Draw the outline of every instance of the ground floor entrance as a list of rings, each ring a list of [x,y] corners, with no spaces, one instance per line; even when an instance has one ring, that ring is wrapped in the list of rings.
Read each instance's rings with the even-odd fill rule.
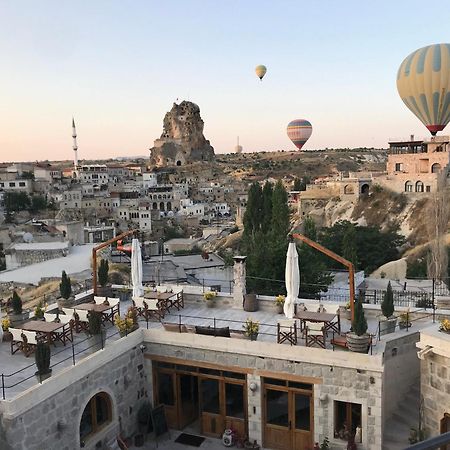
[[[313,385],[289,381],[270,378],[263,378],[263,394],[264,400],[263,404],[264,436],[264,447],[275,448],[281,450],[304,450],[312,448],[313,442],[313,424],[314,420],[313,411]]]
[[[182,430],[187,427],[207,436],[220,437],[226,428],[230,428],[236,431],[238,436],[244,438],[247,434],[247,397],[246,374],[237,372],[177,364],[164,361],[153,361],[154,392],[155,404],[165,404],[166,416],[169,427]]]
[[[445,433],[450,432],[450,414],[445,413],[443,418],[441,419],[440,426],[440,430],[441,434]],[[441,446],[440,449],[441,450],[450,450],[450,444],[446,444],[448,445]]]

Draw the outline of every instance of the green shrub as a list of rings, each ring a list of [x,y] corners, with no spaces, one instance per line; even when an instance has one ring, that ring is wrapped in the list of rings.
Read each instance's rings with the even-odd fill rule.
[[[109,264],[107,260],[103,259],[101,259],[99,268],[98,269],[98,279],[99,283],[102,287],[106,286],[107,282],[108,282]]]
[[[46,343],[39,342],[36,347],[35,352],[35,360],[39,375],[44,375],[50,372],[50,346]]]
[[[70,279],[67,275],[65,271],[62,271],[62,275],[60,285],[59,285],[61,297],[62,297],[67,300],[70,296],[72,292],[71,284],[71,280]]]
[[[387,290],[385,291],[383,300],[381,304],[381,309],[383,314],[386,318],[390,318],[393,314],[394,313],[393,292],[391,285],[389,281],[387,288]]]
[[[368,327],[366,317],[365,319],[364,311],[361,300],[358,300],[355,304],[354,319],[352,323],[352,328],[354,333],[360,336],[364,335],[367,331]]]
[[[21,314],[22,312],[22,301],[20,297],[17,293],[16,291],[13,291],[12,299],[11,300],[11,304],[15,315],[16,314]]]
[[[92,335],[98,335],[101,333],[102,325],[102,318],[101,313],[94,311],[89,311],[88,315],[89,327],[89,333]]]

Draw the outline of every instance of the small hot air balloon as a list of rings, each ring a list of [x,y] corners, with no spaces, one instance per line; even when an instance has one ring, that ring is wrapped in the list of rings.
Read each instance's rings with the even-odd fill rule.
[[[303,146],[312,134],[312,127],[311,123],[307,120],[301,119],[297,119],[290,122],[287,127],[287,135],[298,149],[301,150]]]
[[[262,65],[258,65],[257,67],[256,65],[255,71],[256,75],[262,80],[262,79],[265,75],[267,70],[266,66]]]
[[[450,44],[434,44],[417,50],[409,55],[401,64],[397,76],[397,87],[400,97],[406,105],[421,121],[433,135],[444,129],[450,120]]]

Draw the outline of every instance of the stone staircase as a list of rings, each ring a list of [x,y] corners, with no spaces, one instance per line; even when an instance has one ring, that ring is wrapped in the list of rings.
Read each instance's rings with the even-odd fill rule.
[[[418,378],[414,383],[390,418],[386,422],[384,429],[383,450],[403,450],[410,445],[409,440],[411,427],[418,429],[419,419],[420,395],[420,382]]]

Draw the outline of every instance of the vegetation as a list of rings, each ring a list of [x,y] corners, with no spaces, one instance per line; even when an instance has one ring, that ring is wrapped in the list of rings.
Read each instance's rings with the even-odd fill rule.
[[[253,337],[258,334],[259,330],[259,323],[258,321],[254,321],[250,318],[249,317],[243,325],[244,330],[244,334],[249,337]]]
[[[46,310],[46,306],[48,306],[44,304],[42,300],[40,301],[39,301],[34,310],[34,317],[37,319],[42,319]]]
[[[47,202],[46,197],[39,195],[33,195],[31,196],[24,192],[5,192],[3,196],[3,205],[4,205],[6,214],[10,215],[15,212],[26,211],[32,212],[32,213],[47,209],[50,206]]]
[[[392,287],[390,281],[389,282],[387,288],[387,289],[384,294],[383,300],[381,304],[381,309],[383,314],[386,318],[390,318],[393,314],[394,313],[393,292]]]
[[[355,304],[354,319],[352,323],[352,329],[355,334],[359,336],[360,336],[364,335],[367,331],[368,327],[366,318],[365,317],[363,308],[361,300],[357,300]]]
[[[201,248],[195,245],[190,249],[184,249],[176,250],[172,253],[176,256],[190,255],[194,255],[201,254],[202,252]]]
[[[70,278],[68,277],[65,271],[62,271],[62,275],[60,285],[59,285],[61,297],[62,297],[67,300],[71,295],[72,291]]]
[[[109,264],[107,260],[105,259],[101,259],[100,264],[98,270],[98,278],[99,284],[103,287],[105,287],[108,282]]]
[[[276,306],[283,306],[285,302],[285,296],[280,294],[275,298],[275,302]]]
[[[14,314],[18,314],[17,315],[22,313],[22,301],[20,297],[15,290],[13,293],[11,301],[11,305],[13,309]]]
[[[38,370],[37,371],[39,375],[46,375],[51,371],[50,366],[50,348],[48,344],[42,342],[38,342],[36,346],[35,353],[35,359],[36,365]]]
[[[9,318],[8,317],[4,317],[1,321],[1,326],[4,332],[9,330],[10,325],[11,327],[11,322]]]
[[[102,318],[101,313],[94,311],[89,311],[88,315],[89,327],[89,333],[92,335],[98,335],[101,333],[102,327]]]
[[[295,178],[293,185],[293,190],[296,191],[305,191],[306,189],[306,185],[311,183],[309,182],[311,182],[310,178],[305,176],[306,177],[300,178]]]

